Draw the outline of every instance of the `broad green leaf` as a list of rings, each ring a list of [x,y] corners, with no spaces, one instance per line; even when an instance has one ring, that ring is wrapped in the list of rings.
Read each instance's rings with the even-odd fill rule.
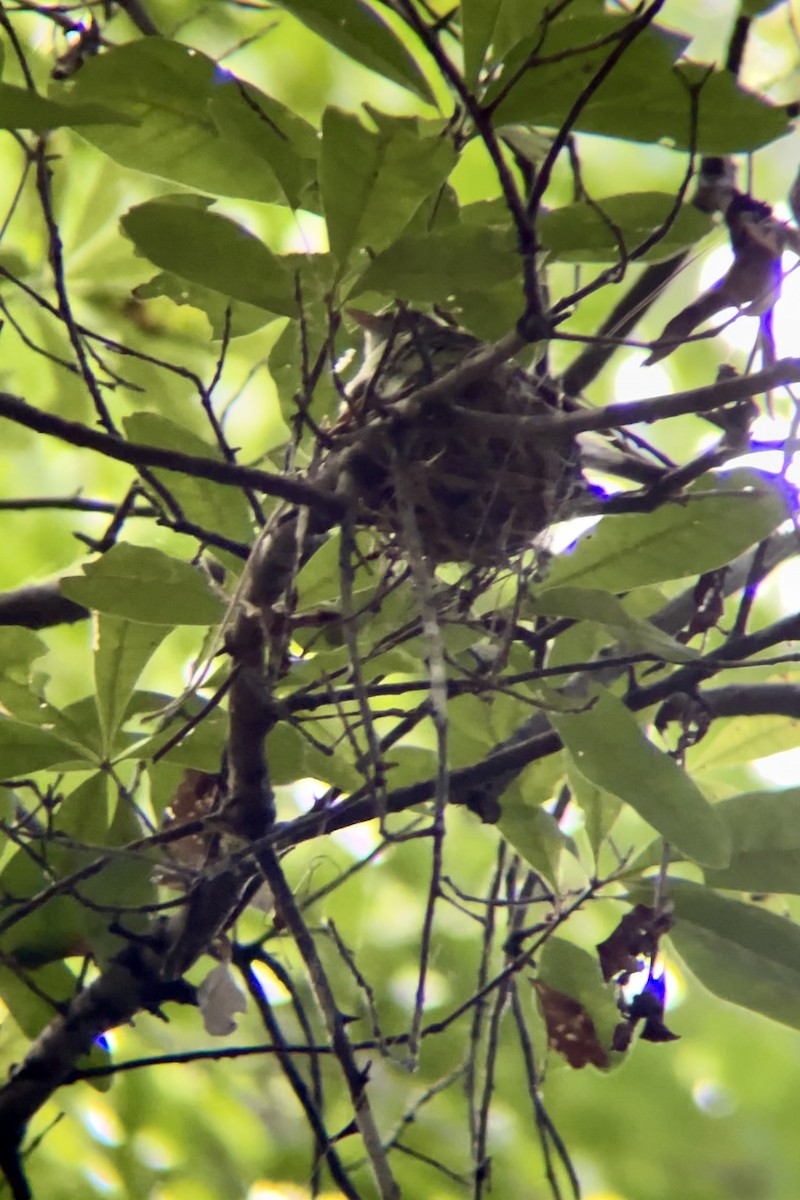
[[[165,472],[158,470],[154,473],[164,480],[186,518],[206,529],[216,532],[241,543],[248,544],[253,538],[252,514],[245,498],[239,490],[223,487],[210,481],[188,477],[179,472]],[[218,445],[203,439],[184,427],[157,413],[142,411],[125,418],[123,424],[127,436],[132,441],[207,458],[223,459]]]
[[[298,597],[298,610],[312,609],[325,604],[336,605],[338,611],[340,600],[340,578],[341,537],[338,532],[334,532],[314,552],[302,566],[295,580],[295,587]]]
[[[504,0],[461,0],[461,19],[465,76],[467,84],[471,86],[477,81],[487,51],[491,43],[496,21]]]
[[[60,709],[49,707],[46,711],[46,723],[56,735],[73,745],[85,764],[90,764],[94,767],[103,757],[103,742],[102,731],[95,696],[89,694]]]
[[[74,895],[63,893],[51,897],[11,923],[0,934],[0,945],[7,962],[11,958],[23,969],[34,969],[46,963],[89,952],[87,929],[90,922],[90,914]],[[0,874],[0,888],[5,897],[14,898],[4,904],[0,925],[15,918],[18,911],[17,905],[31,901],[51,886],[54,874],[62,876],[71,872],[59,872],[57,865],[52,872],[44,869],[42,863],[45,854],[48,864],[52,853],[57,860],[62,851],[51,837],[51,844],[45,848],[44,842],[34,843],[18,850],[9,860]],[[97,858],[97,850],[93,849],[93,857]]]
[[[597,857],[622,808],[622,801],[616,796],[586,779],[572,760],[568,768],[568,781],[575,800],[584,814],[586,834],[593,854]]]
[[[719,71],[709,75],[707,69],[690,64],[673,65],[685,42],[664,30],[652,27],[642,31],[575,115],[575,130],[646,143],[662,142],[679,149],[718,155],[752,150],[779,137],[788,127],[785,113],[739,88],[729,72]],[[623,34],[631,19],[605,14],[550,22],[543,43],[538,30],[509,57],[505,69],[487,95],[488,104],[495,102],[494,117],[499,123],[528,122],[544,128],[560,128],[589,83],[608,60],[610,40]],[[698,118],[693,130],[691,88],[699,91]],[[505,84],[519,71],[515,84],[508,91]],[[534,55],[527,70],[518,70]]]
[[[388,117],[370,109],[370,114],[378,127],[376,133],[366,129],[355,116],[330,107],[323,116],[320,178],[331,250],[341,266],[345,266],[355,250],[363,252],[367,246],[374,255],[384,250],[410,222],[425,199],[441,186],[455,163],[455,150],[440,121],[425,125],[413,119]]]
[[[273,318],[263,309],[237,301],[233,302],[221,293],[165,271],[159,273],[133,289],[133,296],[143,301],[165,296],[178,306],[190,306],[204,312],[211,326],[214,339],[221,339],[227,330],[231,338],[245,336],[269,323]]]
[[[140,624],[114,615],[101,613],[95,617],[95,636],[94,671],[96,704],[102,730],[105,754],[109,754],[117,731],[121,724],[131,695],[141,672],[168,632],[167,626]]]
[[[113,856],[109,868],[92,877],[84,889],[84,893],[98,908],[98,920],[89,936],[93,955],[103,964],[128,943],[125,935],[112,932],[108,929],[109,917],[115,917],[115,906],[119,905],[121,910],[119,919],[124,930],[133,935],[144,935],[150,927],[150,916],[145,909],[158,901],[158,890],[153,878],[153,870],[156,860],[155,855],[140,851],[130,854],[123,851]],[[130,797],[123,789],[115,789],[110,785],[112,796],[115,801],[106,843],[110,848],[119,850],[142,836],[143,825]]]
[[[310,744],[305,749],[305,764],[308,776],[340,789],[344,792],[351,792],[362,785],[364,781],[363,774],[340,752],[325,753],[319,748]]]
[[[52,89],[68,105],[112,103],[137,121],[134,128],[108,127],[82,127],[81,135],[119,164],[210,193],[266,202],[284,202],[284,193],[270,164],[241,140],[222,134],[209,109],[221,86],[231,84],[233,78],[197,49],[164,38],[147,37],[109,49],[89,60],[73,79]]]
[[[15,627],[0,627],[0,675],[9,673],[16,677],[27,679],[33,661],[47,653],[48,648],[43,640],[31,630]]]
[[[96,561],[85,566],[83,576],[70,576],[61,581],[64,594],[94,610],[156,625],[207,625],[221,620],[223,609],[221,601],[213,592],[201,571],[154,548],[137,547],[126,543],[118,543]]]
[[[444,301],[459,289],[474,290],[501,283],[520,274],[519,257],[514,238],[509,230],[466,225],[451,227],[423,236],[418,235],[401,237],[376,258],[366,269],[352,289],[351,296],[374,290],[416,301]]]
[[[52,962],[35,969],[27,969],[22,976],[10,967],[0,964],[0,996],[20,1030],[30,1039],[35,1038],[47,1024],[57,1016],[60,1006],[69,1002],[75,994],[77,986],[76,975],[62,962]],[[26,985],[25,979],[30,980],[31,987]]]
[[[757,906],[721,896],[709,888],[682,880],[670,880],[666,891],[675,905],[676,923],[670,933],[671,941],[694,974],[715,995],[800,1030],[800,928],[791,921]]]
[[[580,772],[591,782],[625,801],[669,842],[677,847],[688,857],[704,865],[722,867],[729,861],[730,847],[727,827],[690,778],[673,759],[660,751],[648,740],[625,705],[609,692],[603,691],[580,712],[550,712],[549,717]]]
[[[25,969],[79,954],[91,953],[104,962],[126,944],[123,935],[109,932],[109,926],[118,916],[130,932],[143,931],[147,920],[146,914],[134,911],[156,900],[151,866],[141,853],[134,856],[115,855],[96,872],[76,882],[74,889],[54,896],[11,925],[2,935],[2,951]],[[119,798],[114,819],[109,823],[109,779],[104,772],[96,772],[64,799],[54,814],[54,835],[49,837],[46,853],[47,871],[43,870],[40,858],[21,849],[10,860],[0,876],[0,889],[20,902],[34,898],[57,880],[66,878],[98,861],[105,847],[118,849],[141,834],[141,829],[133,813],[129,796]],[[8,904],[4,916],[14,915],[14,904]]]
[[[305,750],[308,743],[297,730],[284,721],[278,723],[269,735],[266,742],[266,755],[271,782],[278,786],[292,783],[311,774],[305,766]]]
[[[549,572],[542,597],[549,588],[567,584],[622,591],[633,587],[695,575],[719,568],[771,533],[788,515],[784,495],[770,477],[746,468],[701,480],[701,489],[676,502],[665,504],[652,513],[607,517],[580,539],[572,552],[559,556]]]
[[[542,807],[525,803],[518,787],[512,787],[505,792],[501,801],[502,814],[497,822],[499,831],[530,866],[533,870],[542,875],[553,888],[557,888],[561,856],[568,840],[561,831],[555,818]]]
[[[423,779],[436,777],[438,758],[435,750],[426,747],[401,744],[391,749],[387,756],[389,769],[388,786],[393,789],[412,785]]]
[[[28,957],[42,953],[42,946],[48,946],[52,930],[59,928],[81,939],[84,953],[96,953],[98,944],[111,941],[110,949],[119,950],[122,944],[119,937],[108,934],[108,926],[116,914],[113,909],[103,913],[97,905],[119,905],[122,909],[130,904],[121,876],[125,868],[124,858],[114,858],[96,874],[79,882],[75,891],[48,903],[14,928],[12,934],[23,939],[16,952]],[[110,782],[105,772],[97,772],[67,796],[58,809],[55,823],[57,831],[69,841],[63,846],[54,841],[47,856],[54,876],[63,879],[95,862],[101,854],[100,847],[110,847],[116,844],[109,835],[110,813],[109,802]],[[150,874],[142,860],[137,859],[138,870],[146,877]]]
[[[75,748],[45,728],[15,720],[0,715],[0,778],[6,778],[57,766],[65,766],[80,757]]]
[[[122,230],[135,244],[137,251],[159,267],[228,296],[274,313],[292,316],[296,307],[291,279],[280,260],[256,237],[240,225],[218,214],[199,210],[195,206],[158,201],[150,201],[130,209],[121,219]]]
[[[278,5],[292,14],[310,29],[353,60],[400,85],[429,103],[433,103],[433,96],[423,74],[414,59],[379,15],[359,0],[278,0]]]
[[[330,334],[329,321],[316,318],[316,306],[304,305],[305,322],[288,321],[274,344],[268,358],[269,373],[278,391],[281,414],[287,425],[298,416],[298,386],[303,377],[304,363],[314,362],[329,344]],[[342,401],[341,393],[335,385],[332,370],[323,370],[314,389],[312,406],[309,411],[319,425],[326,419],[332,424]],[[331,264],[332,257],[326,256]]]
[[[670,193],[642,192],[603,197],[591,205],[584,202],[564,206],[543,214],[539,227],[541,243],[553,259],[577,262],[608,262],[623,259],[665,222],[673,210],[675,199]],[[668,258],[697,244],[713,227],[710,217],[690,205],[682,205],[666,233],[639,261],[657,261]]]
[[[528,45],[533,34],[538,38],[543,31],[545,22],[549,24],[560,19],[572,20],[586,15],[595,16],[603,12],[603,0],[572,0],[566,5],[554,5],[551,0],[501,0],[492,38],[492,63],[496,64],[513,53],[514,47],[523,42]]]
[[[552,616],[561,616],[600,623],[620,641],[625,651],[650,653],[668,662],[681,663],[697,658],[697,652],[681,644],[649,622],[630,614],[620,600],[609,592],[593,588],[564,586],[549,588],[539,596],[534,597],[532,606],[534,612]]]
[[[800,788],[739,794],[722,801],[715,806],[715,810],[727,825],[730,833],[732,851],[729,865],[719,870],[705,869],[706,882],[711,886],[747,891],[800,894]]]
[[[0,129],[26,129],[40,134],[62,126],[79,127],[90,125],[114,126],[117,133],[121,132],[119,126],[136,126],[137,120],[123,111],[123,106],[108,106],[102,103],[89,103],[72,105],[45,98],[29,90],[0,82]]]
[[[711,728],[698,745],[690,749],[687,762],[693,773],[704,773],[735,764],[749,763],[769,755],[796,748],[800,740],[800,730],[796,719],[777,714],[730,717],[722,721],[715,721]]]
[[[208,110],[222,138],[234,143],[238,142],[259,160],[265,162],[273,172],[290,206],[318,210],[319,200],[315,195],[316,163],[319,153],[319,143],[313,127],[279,102],[250,86],[232,80],[216,86]]]
[[[192,768],[218,774],[227,742],[228,728],[227,713],[216,709],[209,713],[166,754],[166,762]],[[166,744],[185,723],[185,716],[174,717],[167,726],[151,736],[136,743],[131,750],[119,758],[149,759]],[[167,697],[150,698],[146,693],[143,698],[144,707],[157,714],[171,698]],[[200,700],[196,696],[185,703],[182,712],[190,716],[197,715],[201,706]],[[140,698],[136,693],[134,700]]]

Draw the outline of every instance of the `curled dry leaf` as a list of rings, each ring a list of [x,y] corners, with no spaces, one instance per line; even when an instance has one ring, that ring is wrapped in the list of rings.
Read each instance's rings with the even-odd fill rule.
[[[673,917],[669,911],[657,910],[642,904],[638,904],[624,916],[610,936],[596,947],[603,976],[606,982],[620,975],[627,976],[641,969],[640,956],[652,960],[657,952],[660,937],[670,929],[673,923]]]

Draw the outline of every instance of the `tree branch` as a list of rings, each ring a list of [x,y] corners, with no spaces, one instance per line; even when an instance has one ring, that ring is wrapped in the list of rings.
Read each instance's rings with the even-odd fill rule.
[[[296,504],[313,506],[332,514],[341,515],[344,506],[332,493],[299,480],[290,479],[281,474],[133,442],[126,442],[83,425],[36,409],[21,399],[7,393],[0,393],[0,416],[38,432],[80,447],[90,449],[107,457],[137,467],[162,468],[229,486],[249,487]]]

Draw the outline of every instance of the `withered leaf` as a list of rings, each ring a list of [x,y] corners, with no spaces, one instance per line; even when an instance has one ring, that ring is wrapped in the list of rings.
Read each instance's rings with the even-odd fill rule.
[[[607,1067],[610,1061],[607,1053],[599,1043],[593,1021],[583,1006],[575,999],[537,980],[533,983],[546,1024],[549,1046],[564,1057],[572,1068],[579,1069],[589,1064],[600,1068]]]
[[[657,912],[649,906],[638,904],[624,916],[610,936],[596,947],[604,979],[607,982],[619,975],[633,974],[641,968],[639,957],[644,956],[652,960],[657,954],[659,938],[670,929],[673,923],[672,915],[662,910]]]

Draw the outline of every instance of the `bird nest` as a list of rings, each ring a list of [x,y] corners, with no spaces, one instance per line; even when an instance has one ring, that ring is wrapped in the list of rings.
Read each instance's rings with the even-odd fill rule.
[[[347,390],[346,407],[332,432],[335,443],[347,444],[347,464],[358,493],[359,519],[382,532],[407,555],[417,550],[436,563],[453,561],[496,567],[530,545],[550,524],[566,515],[570,500],[581,487],[578,446],[568,434],[530,430],[524,420],[499,422],[488,419],[499,414],[512,418],[555,415],[555,396],[543,390],[532,374],[503,362],[478,378],[466,376],[442,394],[416,404],[415,393],[459,366],[482,345],[471,336],[412,311],[380,315],[354,314],[365,329],[364,363]]]

